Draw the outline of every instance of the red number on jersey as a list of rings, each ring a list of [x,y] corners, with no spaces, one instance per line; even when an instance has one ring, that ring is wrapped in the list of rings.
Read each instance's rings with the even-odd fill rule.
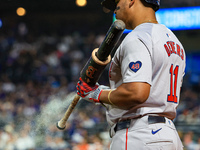
[[[177,86],[177,82],[178,72],[179,66],[176,66],[174,70],[173,69],[173,65],[172,63],[170,70],[170,72],[169,72],[171,76],[170,77],[170,93],[167,98],[168,103],[169,102],[172,102],[177,103],[177,98],[176,94]]]

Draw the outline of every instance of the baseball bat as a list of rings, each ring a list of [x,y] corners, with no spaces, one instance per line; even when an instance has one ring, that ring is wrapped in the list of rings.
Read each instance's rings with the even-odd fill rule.
[[[106,66],[111,60],[111,56],[110,54],[117,44],[122,35],[125,28],[125,26],[124,22],[120,20],[115,20],[117,21],[113,22],[108,31],[104,39],[99,48],[94,49],[90,58],[82,70],[80,74],[81,77],[84,82],[91,86],[94,86],[99,79],[104,70]],[[61,119],[62,120],[58,121],[56,125],[58,129],[63,130],[65,129],[65,125],[70,115],[77,104],[80,98],[80,96],[78,95],[76,95],[64,115]]]

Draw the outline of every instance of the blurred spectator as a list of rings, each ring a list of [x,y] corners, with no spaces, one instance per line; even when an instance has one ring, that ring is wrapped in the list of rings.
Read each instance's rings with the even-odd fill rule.
[[[186,149],[187,150],[200,150],[198,149],[198,145],[193,139],[194,132],[193,134],[193,132],[189,132],[185,134],[184,137],[183,142],[184,146]]]

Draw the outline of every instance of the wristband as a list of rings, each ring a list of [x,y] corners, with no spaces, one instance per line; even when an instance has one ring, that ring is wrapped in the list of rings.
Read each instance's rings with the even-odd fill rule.
[[[108,94],[108,101],[111,103],[109,104],[115,105],[111,102],[110,95],[113,90],[111,89]]]

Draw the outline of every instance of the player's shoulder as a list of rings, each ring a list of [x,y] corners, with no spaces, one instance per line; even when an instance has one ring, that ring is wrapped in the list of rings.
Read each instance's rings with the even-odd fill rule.
[[[126,40],[132,39],[133,40],[142,39],[151,40],[152,36],[152,34],[153,28],[154,28],[152,23],[144,23],[137,26],[137,27],[128,34],[127,33]]]
[[[161,24],[148,23],[144,23],[139,25],[130,33],[139,37],[144,37],[145,39],[149,37],[150,38],[151,38],[157,34],[162,34],[160,33],[165,32],[169,30],[166,26]]]
[[[139,40],[147,44],[148,45],[154,43],[158,40],[160,40],[160,36],[161,37],[167,33],[169,33],[173,35],[174,35],[166,26],[161,24],[148,23],[144,23],[139,25],[127,35],[127,39],[133,39],[131,40],[137,39],[141,39]]]
[[[138,41],[136,42],[141,42],[147,46],[150,46],[152,43],[152,39],[153,35],[152,34],[153,28],[153,24],[147,23],[143,24],[142,24],[138,26],[133,30],[129,33],[127,35],[124,40],[124,44],[131,42],[129,41],[133,42],[136,41],[134,42]]]

